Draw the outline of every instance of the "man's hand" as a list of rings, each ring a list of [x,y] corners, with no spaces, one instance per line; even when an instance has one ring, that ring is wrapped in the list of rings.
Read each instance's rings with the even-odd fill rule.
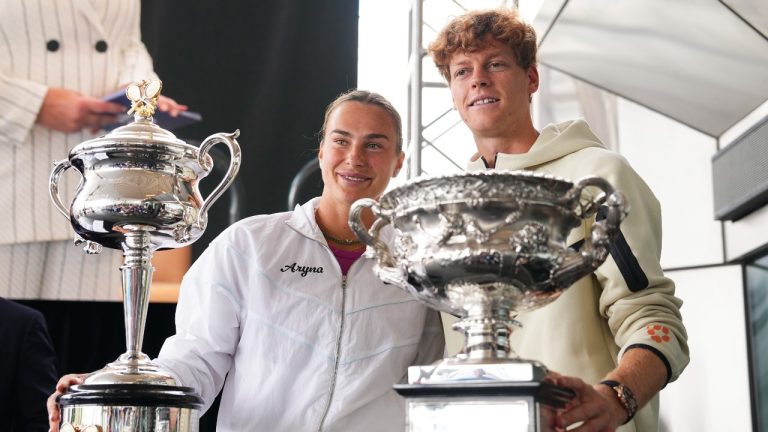
[[[560,376],[555,379],[555,384],[568,388],[575,391],[576,397],[562,410],[558,412],[555,422],[557,430],[564,430],[568,427],[577,423],[583,423],[577,427],[569,430],[581,432],[614,432],[617,427],[624,423],[627,417],[627,412],[621,404],[613,389],[601,384],[593,386],[586,383],[579,378]]]
[[[49,88],[44,99],[37,118],[38,123],[51,129],[67,133],[76,132],[89,127],[94,133],[104,126],[115,121],[116,115],[127,110],[121,105],[82,95],[74,91],[62,88]]]
[[[60,378],[56,386],[56,391],[47,399],[47,407],[49,418],[49,432],[58,432],[61,419],[60,412],[57,402],[58,397],[65,393],[71,385],[82,384],[85,374],[69,374]]]

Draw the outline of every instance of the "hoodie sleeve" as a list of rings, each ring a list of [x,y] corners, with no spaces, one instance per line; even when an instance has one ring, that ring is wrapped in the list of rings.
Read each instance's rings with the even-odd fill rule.
[[[600,296],[599,311],[607,320],[616,344],[620,347],[619,360],[628,349],[640,348],[649,350],[658,356],[667,367],[667,382],[675,381],[689,361],[687,336],[680,312],[682,301],[674,295],[675,289],[674,282],[664,275],[660,263],[662,226],[659,203],[647,185],[622,157],[611,153],[614,157],[603,158],[594,173],[603,177],[626,196],[631,211],[620,226],[621,233],[613,242],[610,255],[606,262],[596,270],[595,276],[602,288]]]

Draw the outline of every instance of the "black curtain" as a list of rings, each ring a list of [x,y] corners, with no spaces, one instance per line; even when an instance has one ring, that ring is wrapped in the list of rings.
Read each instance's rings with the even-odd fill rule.
[[[239,129],[243,160],[238,178],[240,193],[239,205],[241,217],[286,210],[287,197],[291,181],[307,160],[315,157],[318,141],[315,133],[321,128],[325,106],[340,93],[357,85],[357,40],[358,4],[356,0],[217,1],[145,0],[142,4],[142,32],[144,41],[154,60],[156,70],[164,82],[164,94],[203,114],[203,122],[174,131],[179,138],[199,141],[211,134]],[[193,246],[195,258],[229,222],[225,196],[210,212],[211,223],[204,236]],[[204,195],[218,183],[218,178],[206,178],[200,183]]]
[[[45,317],[58,359],[57,369],[60,374],[93,372],[105,366],[126,351],[126,342],[122,303],[112,302],[17,300],[15,301],[39,310]],[[145,332],[142,351],[152,358],[157,356],[164,340],[174,332],[175,304],[166,304],[154,303],[149,305],[147,313],[147,328]]]
[[[163,93],[201,113],[204,121],[173,131],[178,137],[190,143],[197,143],[213,133],[239,131],[243,158],[238,180],[240,217],[285,210],[290,183],[306,162],[316,156],[317,132],[321,126],[325,106],[340,93],[356,86],[358,5],[357,0],[338,0],[222,1],[142,0],[142,36],[164,85]],[[46,301],[23,301],[28,305],[42,311],[46,317],[58,356],[60,373],[89,372],[99,369],[125,351],[122,305],[118,303]],[[151,304],[148,312],[143,351],[152,357],[156,356],[164,340],[174,332],[173,320],[175,305]],[[231,221],[226,195],[210,208],[207,232],[193,247],[193,257],[197,256]],[[200,431],[215,431],[216,404],[201,420]],[[204,198],[222,177],[221,171],[200,182]]]

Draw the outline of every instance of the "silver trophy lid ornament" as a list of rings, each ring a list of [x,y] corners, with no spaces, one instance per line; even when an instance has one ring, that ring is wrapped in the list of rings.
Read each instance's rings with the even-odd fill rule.
[[[149,430],[184,431],[196,429],[196,415],[202,401],[191,389],[179,386],[171,375],[154,364],[141,351],[153,268],[150,261],[155,250],[187,246],[202,236],[207,224],[207,210],[233,182],[241,163],[240,148],[236,140],[240,132],[212,134],[198,147],[186,143],[155,124],[152,118],[162,86],[161,81],[143,82],[127,86],[126,94],[133,104],[128,114],[134,114],[134,121],[103,136],[81,143],[72,149],[67,159],[55,163],[49,182],[51,198],[60,212],[69,219],[76,234],[76,243],[85,243],[86,253],[99,253],[102,246],[124,251],[124,263],[121,267],[127,351],[103,369],[87,375],[82,385],[74,386],[59,399],[62,409],[62,430],[81,430],[92,426],[101,431],[128,431]],[[198,190],[199,182],[211,172],[213,164],[209,151],[215,144],[225,144],[231,153],[228,172],[205,200]],[[82,178],[70,205],[66,207],[59,196],[58,179],[68,168],[75,168]]]
[[[445,359],[435,367],[420,370],[410,382],[431,383],[458,380],[465,382],[493,380],[540,380],[547,371],[544,365],[520,359],[509,346],[509,333],[519,324],[513,319],[518,312],[536,309],[555,300],[576,280],[594,271],[607,257],[609,244],[628,210],[624,197],[600,177],[586,177],[574,183],[558,177],[524,171],[505,171],[497,170],[445,176],[417,178],[384,194],[379,201],[362,199],[354,203],[350,212],[350,225],[358,237],[369,246],[368,253],[377,259],[375,270],[381,279],[401,287],[432,308],[455,315],[462,319],[453,327],[466,335],[466,345],[456,357]],[[571,230],[595,214],[601,206],[605,207],[605,217],[592,225],[591,233],[578,251],[567,247],[566,239]],[[392,224],[395,228],[394,251],[379,238],[382,227]],[[369,208],[376,218],[369,231],[361,222],[361,212]],[[483,368],[461,368],[461,365],[487,365]],[[505,366],[494,369],[493,364]]]

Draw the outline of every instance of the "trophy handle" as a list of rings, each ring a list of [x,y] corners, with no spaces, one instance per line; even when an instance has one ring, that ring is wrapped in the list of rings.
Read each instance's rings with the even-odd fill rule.
[[[578,217],[582,218],[586,218],[596,213],[598,208],[604,203],[608,195],[614,192],[612,185],[602,178],[595,176],[588,176],[582,178],[564,195],[562,199],[564,203],[571,203],[575,204]],[[597,188],[604,192],[585,203],[582,199],[584,189],[591,186]]]
[[[363,198],[353,203],[350,209],[349,222],[349,226],[361,241],[372,248],[379,264],[380,268],[396,268],[395,262],[389,249],[388,245],[379,239],[379,233],[382,228],[391,222],[389,218],[385,217],[381,213],[380,207],[376,201],[370,198]],[[377,218],[369,231],[367,230],[362,222],[361,215],[362,211],[369,207]]]
[[[59,193],[58,184],[61,174],[72,166],[71,162],[67,159],[54,162],[54,168],[49,178],[49,194],[55,206],[65,218],[71,222],[71,217],[67,208],[61,200]],[[74,245],[80,245],[84,244],[83,250],[88,254],[99,254],[102,250],[102,245],[92,241],[83,239],[80,235],[75,234]]]
[[[567,199],[577,200],[580,205],[581,212],[580,217],[585,218],[589,217],[598,212],[603,216],[593,227],[591,237],[594,238],[596,233],[595,226],[601,226],[598,230],[606,233],[609,239],[613,237],[618,232],[620,223],[624,220],[629,210],[629,207],[623,194],[619,191],[615,191],[611,184],[603,178],[595,176],[590,176],[580,179],[566,195]],[[582,194],[584,189],[589,186],[596,187],[603,192],[595,198],[584,204],[579,200]]]
[[[60,198],[58,186],[59,179],[62,173],[72,166],[69,160],[66,159],[54,162],[54,168],[49,178],[49,194],[56,208],[71,222],[71,220],[68,209],[64,205]]]
[[[236,139],[240,134],[239,129],[230,134],[220,133],[212,135],[205,139],[200,147],[198,155],[198,162],[201,167],[207,171],[211,170],[211,165],[207,159],[209,150],[215,145],[221,143],[225,144],[230,151],[231,157],[227,173],[222,180],[204,201],[198,213],[197,226],[203,230],[207,223],[207,210],[221,195],[232,183],[239,170],[241,162],[241,152],[240,147]]]
[[[619,226],[629,211],[629,207],[623,194],[616,190],[603,178],[591,176],[580,179],[565,196],[565,200],[575,200],[580,211],[579,216],[583,219],[599,213],[598,220],[593,224],[589,237],[585,238],[584,248],[568,257],[559,270],[553,275],[552,279],[556,285],[568,286],[580,278],[594,270],[602,264],[608,256],[610,241],[619,231]],[[600,195],[586,203],[580,201],[583,190],[589,186],[595,187],[603,191]]]
[[[375,200],[368,198],[364,198],[353,203],[350,209],[349,221],[349,225],[352,230],[362,242],[371,248],[367,253],[373,252],[373,256],[377,259],[377,263],[374,268],[377,275],[383,282],[400,287],[408,291],[412,288],[408,283],[401,269],[397,267],[396,263],[387,244],[379,239],[380,230],[385,226],[392,222],[389,218],[381,214],[381,208]],[[365,226],[362,222],[361,215],[362,211],[369,207],[376,217],[370,229],[366,230]]]

